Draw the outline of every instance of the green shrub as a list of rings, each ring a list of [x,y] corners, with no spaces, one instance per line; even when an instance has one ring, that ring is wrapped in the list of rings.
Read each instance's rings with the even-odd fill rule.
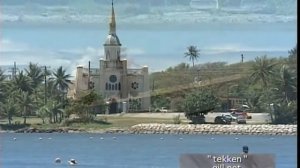
[[[218,100],[214,95],[211,90],[207,89],[200,89],[199,92],[188,94],[185,100],[185,115],[188,119],[192,120],[193,123],[202,123],[205,121],[205,117],[204,115],[213,110],[214,110],[218,102]]]
[[[176,124],[181,124],[181,121],[179,113],[178,115],[174,116],[173,119],[173,123]]]

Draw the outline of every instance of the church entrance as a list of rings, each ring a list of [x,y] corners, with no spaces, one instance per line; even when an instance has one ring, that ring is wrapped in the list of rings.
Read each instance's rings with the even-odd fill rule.
[[[118,104],[116,100],[116,99],[113,98],[111,101],[110,105],[109,106],[109,114],[114,114],[118,112],[117,110],[117,106]]]

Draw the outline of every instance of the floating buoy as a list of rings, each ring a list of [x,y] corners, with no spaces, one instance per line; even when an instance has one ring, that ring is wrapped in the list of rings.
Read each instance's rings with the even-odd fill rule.
[[[240,139],[236,137],[235,140],[239,140]]]
[[[67,162],[71,165],[76,165],[77,163],[78,162],[74,159],[71,159]]]
[[[211,140],[215,140],[216,139],[212,137]]]
[[[55,163],[61,163],[61,159],[59,158],[55,158]]]
[[[105,138],[101,137],[99,138],[102,140]]]
[[[51,140],[53,138],[49,137],[48,139]]]
[[[42,140],[44,138],[39,137],[39,140]]]
[[[14,137],[13,139],[15,142],[17,138]]]
[[[178,139],[183,140],[183,138],[181,137]]]
[[[113,139],[118,139],[115,137],[113,137]]]
[[[163,140],[165,138],[161,137],[160,139]]]
[[[88,137],[91,139],[93,139],[93,137]]]

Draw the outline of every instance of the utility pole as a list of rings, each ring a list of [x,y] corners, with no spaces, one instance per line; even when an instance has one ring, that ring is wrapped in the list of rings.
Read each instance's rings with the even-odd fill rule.
[[[46,76],[47,68],[48,67],[44,66],[44,103],[46,106],[47,100],[47,82],[46,84],[47,80],[46,82]]]
[[[153,77],[152,88],[152,93],[154,90],[154,79]]]
[[[91,87],[90,76],[90,60],[88,63],[88,89],[89,91]]]
[[[44,68],[44,103],[46,106],[47,102],[47,66],[42,66],[40,67]],[[50,68],[49,66],[48,68]]]
[[[226,109],[227,107],[226,112],[230,111],[229,110],[229,86],[227,84],[227,96]]]
[[[241,61],[243,64],[244,57],[242,53],[241,56]]]
[[[12,76],[14,80],[16,76],[16,62],[14,62],[13,72],[11,73],[13,73]]]
[[[16,63],[17,62],[14,62],[14,66],[12,68],[8,68],[11,70],[7,71],[12,73],[11,76],[11,80],[15,79],[17,70]]]

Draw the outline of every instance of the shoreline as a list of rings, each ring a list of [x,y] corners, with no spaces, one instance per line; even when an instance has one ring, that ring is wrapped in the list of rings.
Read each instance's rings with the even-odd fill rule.
[[[150,124],[138,124],[126,129],[122,128],[112,128],[97,130],[90,130],[69,128],[67,127],[62,128],[50,129],[26,128],[19,129],[14,131],[6,130],[0,130],[0,133],[86,133],[109,134],[175,134],[198,135],[288,135],[293,136],[297,135],[297,125],[270,125],[266,124],[256,125],[228,125],[206,124],[197,124],[199,125],[187,124],[183,125],[177,124],[161,124],[154,123]]]

